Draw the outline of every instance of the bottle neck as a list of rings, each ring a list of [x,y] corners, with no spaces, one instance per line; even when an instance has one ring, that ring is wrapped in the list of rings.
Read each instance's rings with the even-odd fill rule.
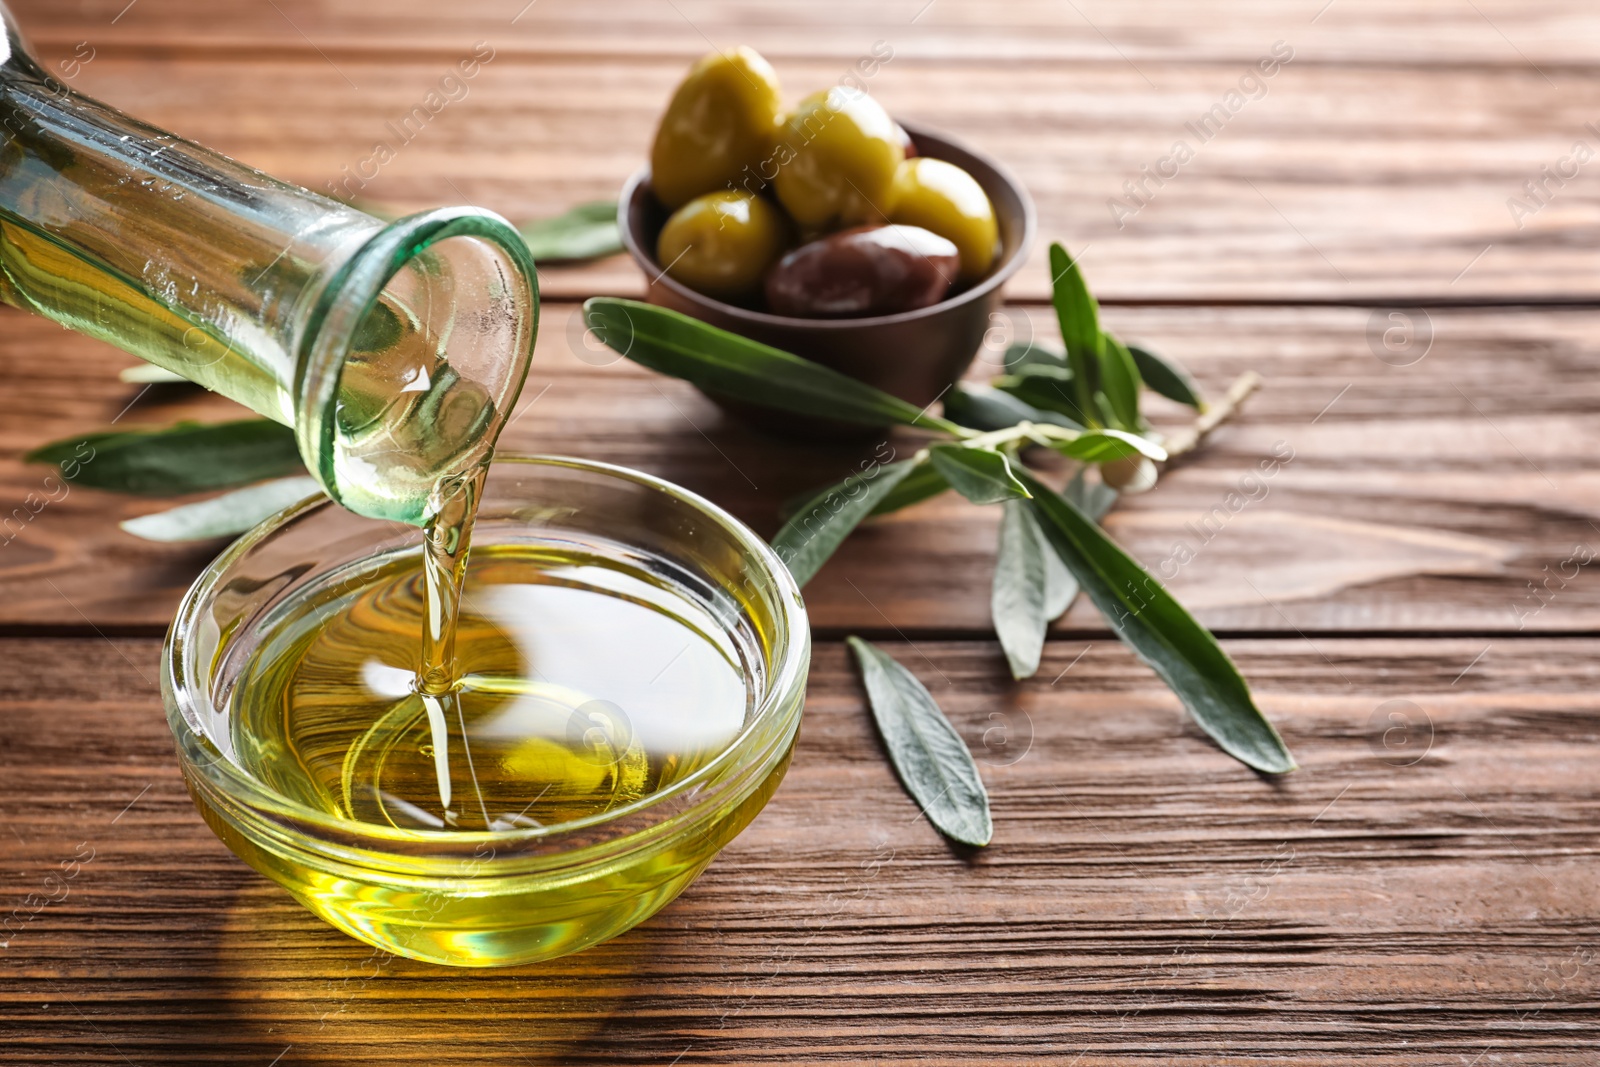
[[[22,51],[8,13],[0,6],[7,30],[0,80],[0,299],[111,343],[295,429],[308,467],[334,498],[361,514],[421,523],[434,482],[485,460],[525,373],[538,311],[533,265],[518,234],[498,216],[473,209],[445,209],[388,224],[354,208],[276,179],[75,93],[50,76]]]

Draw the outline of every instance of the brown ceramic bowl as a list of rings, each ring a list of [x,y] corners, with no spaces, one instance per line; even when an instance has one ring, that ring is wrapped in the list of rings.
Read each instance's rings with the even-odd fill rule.
[[[900,123],[911,136],[920,155],[941,159],[962,167],[982,186],[995,208],[1002,248],[990,275],[935,305],[893,315],[845,319],[811,319],[782,316],[735,306],[697,292],[664,274],[655,255],[658,234],[669,214],[652,193],[648,166],[634,174],[623,190],[618,210],[622,241],[647,277],[647,300],[836,369],[922,407],[938,399],[968,369],[1001,302],[1001,287],[1025,260],[1036,231],[1035,208],[1026,190],[1011,172],[995,160],[945,136],[909,123]],[[758,424],[766,428],[801,432],[811,436],[850,436],[864,429],[790,416],[780,419],[763,409]],[[753,409],[715,399],[734,411],[748,416]]]

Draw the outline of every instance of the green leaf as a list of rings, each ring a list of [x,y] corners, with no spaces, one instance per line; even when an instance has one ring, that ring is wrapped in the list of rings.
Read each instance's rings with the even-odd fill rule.
[[[1046,552],[1046,615],[1053,622],[1068,610],[1080,591],[1080,586],[1053,549]],[[1087,467],[1080,467],[1062,493],[1065,497],[1097,523],[1103,519],[1119,496],[1116,490],[1099,483],[1089,483],[1086,478]],[[1042,540],[1045,536],[1029,508],[1029,518],[1034,524]]]
[[[925,458],[910,465],[910,471],[881,499],[868,517],[888,514],[919,503],[950,489],[949,483]],[[812,489],[785,500],[780,506],[779,515],[785,522],[804,508],[811,506],[826,490]],[[848,479],[843,483],[829,488],[834,490],[850,483]]]
[[[1116,429],[1083,430],[1075,439],[1054,443],[1053,448],[1061,454],[1086,462],[1104,462],[1134,455],[1141,455],[1153,460],[1163,460],[1167,458],[1165,450],[1158,444],[1140,435]]]
[[[1107,514],[1118,498],[1119,494],[1114,488],[1097,482],[1091,483],[1086,478],[1087,468],[1080,468],[1064,489],[1063,495],[1081,511],[1087,514],[1098,523]]]
[[[1075,378],[1074,371],[1064,363],[1050,362],[1036,362],[1025,364],[1010,375],[1003,377],[1018,379],[1036,379],[1044,383],[1053,383],[1069,389]],[[1066,399],[1071,400],[1070,395],[1066,395]]]
[[[993,830],[987,795],[969,749],[923,685],[909,671],[872,644],[853,636],[846,638],[860,668],[873,715],[891,761],[904,787],[934,826],[947,837],[962,844],[982,847],[990,842]]]
[[[770,543],[798,583],[803,586],[811,579],[855,527],[868,516],[911,471],[914,465],[911,460],[879,467],[870,475],[856,474],[817,493],[791,516]]]
[[[1003,504],[995,568],[991,591],[991,613],[997,636],[1014,679],[1025,679],[1037,672],[1054,601],[1059,601],[1062,589],[1050,589],[1049,563],[1054,553],[1046,544],[1025,500],[1009,500]],[[1066,574],[1064,567],[1056,560],[1060,573]]]
[[[1183,367],[1141,346],[1127,345],[1127,349],[1137,367],[1143,381],[1151,390],[1167,398],[1191,407],[1203,413],[1207,406],[1198,386]]]
[[[1080,591],[1079,584],[1050,545],[1031,508],[1023,500],[1004,503],[991,599],[991,611],[997,633],[1014,677],[1020,680],[1036,674],[1049,623],[1065,614]],[[1098,523],[1118,497],[1116,491],[1085,479],[1086,468],[1080,468],[1064,491],[1064,495]]]
[[[1007,373],[1017,374],[1032,366],[1056,366],[1066,369],[1066,353],[1036,339],[1030,342],[1016,342],[1007,347],[1001,364]]]
[[[1082,429],[1080,424],[1055,411],[1042,409],[1009,392],[987,387],[965,387],[957,385],[945,396],[944,409],[946,417],[962,425],[983,431],[1004,429],[1024,421],[1053,424],[1068,429]]]
[[[1102,333],[1099,351],[1100,386],[1115,424],[1123,429],[1136,432],[1145,427],[1139,408],[1139,392],[1142,385],[1137,368],[1126,347],[1112,335]]]
[[[188,384],[190,380],[177,373],[153,364],[143,363],[131,367],[123,368],[118,375],[118,379],[126,383],[141,384],[158,384],[181,383]]]
[[[1097,305],[1087,286],[1079,267],[1060,243],[1052,243],[1049,252],[1049,264],[1052,277],[1053,301],[1066,350],[1067,364],[1073,375],[1074,411],[1063,412],[1088,426],[1093,424],[1095,409],[1092,398],[1097,381],[1100,330]]]
[[[872,512],[874,516],[890,513],[926,500],[949,489],[950,485],[941,472],[929,462],[915,463],[908,475],[901,479],[895,487],[881,499]]]
[[[1038,410],[1050,412],[1056,417],[1044,420],[1078,429],[1086,425],[1076,417],[1081,413],[1075,395],[1074,377],[1070,371],[1049,365],[1036,365],[1025,368],[1021,374],[997,377],[993,381],[994,388],[1009,396]]]
[[[1030,505],[1051,545],[1116,633],[1163,679],[1189,710],[1199,725],[1229,754],[1259,771],[1284,774],[1296,766],[1280,736],[1255,705],[1248,685],[1217,642],[1167,591],[1067,499],[1050,491],[1024,470],[1020,479],[1034,494]]]
[[[1028,493],[1017,480],[1005,455],[992,449],[970,448],[955,444],[937,444],[928,450],[932,464],[953,488],[975,504],[990,504],[1013,498],[1026,498]]]
[[[1080,588],[1076,580],[1044,538],[1044,534],[1031,510],[1026,508],[1027,519],[1037,531],[1042,543],[1046,545],[1045,558],[1045,581],[1044,614],[1047,623],[1057,620],[1067,612],[1080,592]]]
[[[968,435],[965,429],[866,384],[821,365],[709,325],[677,312],[636,301],[593,297],[584,304],[586,323],[602,342],[640,365],[690,382],[712,394],[800,414],[871,426],[897,423],[941,430],[956,436]]]
[[[610,255],[623,250],[617,218],[618,206],[615,200],[585,203],[553,218],[522,224],[519,230],[536,261],[592,259]]]
[[[180,542],[204,540],[243,533],[268,517],[310,495],[322,492],[321,486],[310,476],[296,476],[268,481],[206,500],[127,520],[119,524],[123,530],[142,539],[159,542]]]
[[[83,435],[48,444],[25,455],[25,461],[58,465],[67,479],[81,485],[117,492],[153,496],[170,496],[231,487],[304,471],[292,429],[268,420],[258,419],[206,425],[184,421],[166,429],[118,431]]]

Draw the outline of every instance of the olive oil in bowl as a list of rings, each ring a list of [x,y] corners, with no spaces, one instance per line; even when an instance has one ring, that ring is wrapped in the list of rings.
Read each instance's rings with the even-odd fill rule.
[[[798,590],[780,562],[749,530],[705,501],[643,474],[574,460],[510,457],[490,466],[458,597],[412,528],[360,519],[325,501],[305,503],[251,531],[213,564],[189,593],[168,638],[163,688],[186,779],[204,817],[231,849],[336,927],[392,953],[435,962],[480,966],[528,962],[574,952],[635,926],[678,894],[758,812],[781,781],[798,727],[810,643]]]
[[[608,558],[557,545],[481,545],[469,565],[455,634],[454,690],[437,696],[426,691],[414,668],[427,607],[427,584],[418,553],[394,558],[354,590],[300,600],[279,624],[234,686],[232,727],[239,764],[269,789],[336,818],[412,831],[501,831],[550,827],[594,816],[640,800],[704,767],[739,735],[750,707],[748,652],[721,630],[705,609],[658,579]]]

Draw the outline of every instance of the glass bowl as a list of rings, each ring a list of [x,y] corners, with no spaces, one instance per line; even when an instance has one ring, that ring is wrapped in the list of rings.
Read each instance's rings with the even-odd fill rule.
[[[185,597],[166,641],[162,667],[163,695],[186,783],[205,821],[232,851],[338,929],[389,952],[418,960],[467,966],[515,965],[570,954],[628,930],[674,899],[762,809],[783,777],[799,726],[810,652],[809,630],[799,590],[778,557],[747,527],[705,500],[652,476],[604,464],[559,457],[497,457],[489,472],[474,538],[475,555],[496,544],[585,553],[669,588],[719,630],[718,639],[738,652],[747,703],[729,742],[688,775],[614,808],[550,825],[456,832],[357,822],[292,798],[246,770],[238,758],[240,721],[230,709],[239,679],[287,615],[311,603],[335,603],[341,590],[361,588],[374,573],[420,554],[421,530],[359,517],[318,496],[288,508],[240,538],[206,569]],[[617,633],[607,655],[629,655],[629,634]]]

